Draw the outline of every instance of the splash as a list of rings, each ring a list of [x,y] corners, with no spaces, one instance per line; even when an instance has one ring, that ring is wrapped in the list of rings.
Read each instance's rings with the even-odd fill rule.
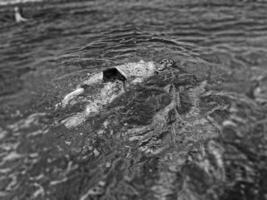
[[[107,69],[106,71],[93,74],[86,80],[75,90],[66,95],[63,99],[60,106],[64,109],[69,105],[74,105],[79,102],[76,100],[78,97],[86,92],[86,90],[90,90],[94,87],[99,87],[96,91],[94,90],[88,95],[87,100],[87,104],[85,110],[67,118],[61,121],[68,128],[72,128],[78,126],[84,122],[88,117],[98,113],[102,110],[104,106],[110,104],[115,99],[122,95],[125,91],[126,87],[124,81],[116,80],[106,81],[104,82],[105,79],[111,79],[110,74],[108,78],[105,77]],[[156,63],[150,62],[146,62],[142,60],[135,63],[127,63],[123,65],[116,66],[107,70],[109,70],[116,69],[119,74],[123,76],[125,81],[127,81],[127,85],[142,83],[142,82],[156,73],[157,69],[163,70],[162,64],[159,68]]]

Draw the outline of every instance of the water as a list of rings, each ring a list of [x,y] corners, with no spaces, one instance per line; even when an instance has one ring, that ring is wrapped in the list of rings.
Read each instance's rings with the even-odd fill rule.
[[[23,17],[30,19],[25,23],[14,23],[12,7],[0,7],[0,146],[1,150],[0,175],[0,196],[4,199],[256,199],[267,199],[266,182],[266,126],[267,74],[266,70],[267,56],[267,3],[263,1],[196,1],[136,1],[126,2],[118,0],[112,1],[75,1],[23,4]],[[99,115],[88,119],[83,125],[71,130],[62,125],[61,121],[84,108],[84,98],[75,106],[67,109],[56,109],[56,105],[61,101],[66,94],[72,91],[93,72],[98,72],[109,67],[130,62],[149,61],[158,62],[164,58],[171,58],[176,61],[179,71],[164,72],[157,77],[153,77],[140,87],[131,86],[128,92]]]

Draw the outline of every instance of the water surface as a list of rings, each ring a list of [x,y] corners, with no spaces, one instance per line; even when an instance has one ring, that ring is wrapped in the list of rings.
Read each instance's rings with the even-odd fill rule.
[[[25,4],[21,6],[23,10],[23,16],[29,19],[26,23],[15,24],[13,17],[13,8],[9,6],[0,8],[0,123],[1,172],[0,197],[7,199],[254,199],[267,199],[266,184],[266,148],[267,50],[267,3],[263,1],[213,1],[209,0],[173,1],[102,1],[73,1]],[[175,126],[170,125],[173,118],[169,116],[165,127],[157,127],[153,117],[156,113],[165,114],[164,107],[170,103],[173,96],[161,91],[145,88],[135,88],[100,116],[89,120],[79,128],[70,130],[59,125],[60,120],[80,110],[83,105],[67,110],[56,110],[55,105],[93,72],[98,72],[108,67],[140,60],[158,62],[164,58],[173,58],[182,72],[167,73],[149,80],[145,85],[162,88],[171,84],[178,88],[182,104],[178,112],[181,118],[174,117]],[[141,139],[136,139],[132,132],[129,136],[122,135],[129,129],[141,132],[135,127],[149,127],[154,130]],[[98,134],[105,120],[113,122],[112,126],[105,129],[103,133]],[[153,153],[157,145],[165,150]],[[175,127],[174,135],[166,127]],[[151,138],[157,141],[161,143],[153,143]]]

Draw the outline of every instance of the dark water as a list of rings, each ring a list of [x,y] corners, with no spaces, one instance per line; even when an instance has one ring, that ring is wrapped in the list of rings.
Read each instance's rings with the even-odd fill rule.
[[[30,20],[25,23],[14,23],[12,7],[0,7],[0,161],[0,199],[171,199],[220,199],[224,200],[249,199],[267,199],[267,152],[266,145],[267,55],[267,1],[162,1],[158,0],[146,1],[84,1],[40,3],[23,5],[23,15]],[[129,62],[137,62],[141,60],[158,62],[164,58],[173,58],[181,70],[178,74],[169,72],[148,81],[145,88],[135,88],[100,116],[90,119],[82,126],[73,130],[69,130],[56,123],[76,110],[59,111],[54,108],[56,104],[92,72],[96,72],[108,67]],[[161,91],[172,83],[180,95],[180,109],[170,109],[164,122],[153,116],[166,114],[163,108],[169,104],[173,96]],[[104,121],[111,121],[111,125],[103,133],[99,133]],[[137,139],[141,134],[138,127],[147,128],[151,131],[142,135],[141,139]],[[156,93],[150,86],[158,88]]]

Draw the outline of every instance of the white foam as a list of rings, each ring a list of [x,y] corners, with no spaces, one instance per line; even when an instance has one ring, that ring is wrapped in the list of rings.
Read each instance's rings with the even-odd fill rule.
[[[103,107],[104,106],[112,102],[116,97],[120,96],[124,92],[123,88],[123,84],[120,82],[110,82],[106,84],[105,84],[98,94],[92,95],[94,96],[94,100],[89,102],[86,107],[86,109],[82,112],[76,114],[62,121],[63,124],[68,128],[76,127],[77,126],[81,124],[90,116],[99,112],[100,112]]]
[[[139,77],[145,78],[153,75],[156,70],[156,67],[154,63],[152,62],[145,62],[142,60],[136,63],[128,63],[114,67],[127,79],[130,79],[138,77],[141,78]]]
[[[103,73],[101,72],[99,73],[97,73],[90,76],[88,80],[84,81],[84,84],[88,85],[97,84],[95,83],[100,83],[103,79]]]
[[[86,120],[86,116],[84,112],[80,112],[82,113],[79,113],[73,116],[67,118],[62,121],[62,122],[65,126],[66,128],[70,128],[75,127],[79,125],[85,121]]]

